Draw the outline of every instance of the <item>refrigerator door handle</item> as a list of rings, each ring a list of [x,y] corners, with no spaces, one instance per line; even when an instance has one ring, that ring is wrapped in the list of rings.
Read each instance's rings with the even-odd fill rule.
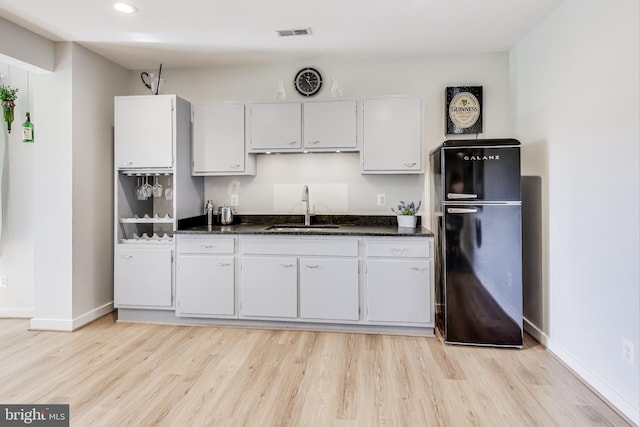
[[[478,198],[477,194],[473,194],[469,193],[465,194],[466,193],[448,193],[447,196],[448,199],[476,199]]]
[[[447,208],[447,213],[456,214],[474,213],[478,212],[478,209],[474,208]]]

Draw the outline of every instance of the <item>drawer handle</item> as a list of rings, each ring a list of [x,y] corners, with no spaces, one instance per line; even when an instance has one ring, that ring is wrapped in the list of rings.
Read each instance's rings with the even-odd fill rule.
[[[286,143],[289,145],[292,145],[297,144],[297,141],[291,141]]]
[[[392,248],[392,252],[395,254],[400,254],[404,253],[405,249],[406,248]]]
[[[228,267],[232,264],[228,262],[226,263],[221,262],[217,264],[219,265],[217,266],[224,267]]]
[[[294,264],[281,264],[281,267],[285,268],[289,268],[294,267]]]
[[[126,166],[131,165],[135,162],[132,161],[129,161],[121,163],[122,166]]]
[[[215,246],[212,244],[203,244],[200,246],[204,249],[211,249]]]
[[[133,257],[133,255],[124,255],[123,254],[122,259],[129,260],[127,259],[132,259]]]
[[[314,140],[312,141],[308,141],[308,144],[312,145],[316,145],[320,143],[320,141],[318,140]]]
[[[426,269],[426,267],[412,267],[412,270],[417,271],[425,271]]]
[[[409,168],[412,167],[416,166],[417,163],[415,162],[404,162],[404,166]]]
[[[228,166],[232,169],[238,169],[240,166],[240,164],[231,164]]]
[[[305,265],[306,268],[312,269],[316,269],[320,267],[319,265]]]

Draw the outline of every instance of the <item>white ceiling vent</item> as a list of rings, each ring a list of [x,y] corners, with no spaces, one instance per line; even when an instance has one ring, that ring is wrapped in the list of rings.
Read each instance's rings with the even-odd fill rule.
[[[307,28],[305,29],[301,29],[281,30],[277,30],[277,32],[280,37],[293,36],[312,35],[311,28]]]

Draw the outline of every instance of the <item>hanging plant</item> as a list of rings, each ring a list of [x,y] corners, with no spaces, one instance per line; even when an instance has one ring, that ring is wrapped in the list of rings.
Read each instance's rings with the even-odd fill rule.
[[[3,110],[4,119],[7,123],[8,127],[8,132],[11,133],[11,124],[14,119],[14,114],[15,100],[17,99],[17,95],[18,89],[12,87],[8,85],[0,85],[0,98]]]

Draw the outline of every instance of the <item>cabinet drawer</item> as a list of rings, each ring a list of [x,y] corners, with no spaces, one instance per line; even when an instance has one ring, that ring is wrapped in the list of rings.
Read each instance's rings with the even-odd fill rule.
[[[209,238],[198,238],[180,237],[178,241],[178,252],[181,254],[234,254],[234,238],[228,238],[213,239]]]
[[[307,237],[297,238],[285,238],[281,239],[274,236],[269,238],[245,238],[241,240],[241,251],[243,254],[282,255],[289,255],[304,256],[308,255],[323,256],[358,256],[358,241],[354,239],[343,240],[339,239],[314,239]]]
[[[369,257],[389,257],[412,258],[427,258],[431,257],[431,242],[427,239],[405,239],[399,240],[386,240],[382,241],[372,240],[366,240],[366,255]]]

